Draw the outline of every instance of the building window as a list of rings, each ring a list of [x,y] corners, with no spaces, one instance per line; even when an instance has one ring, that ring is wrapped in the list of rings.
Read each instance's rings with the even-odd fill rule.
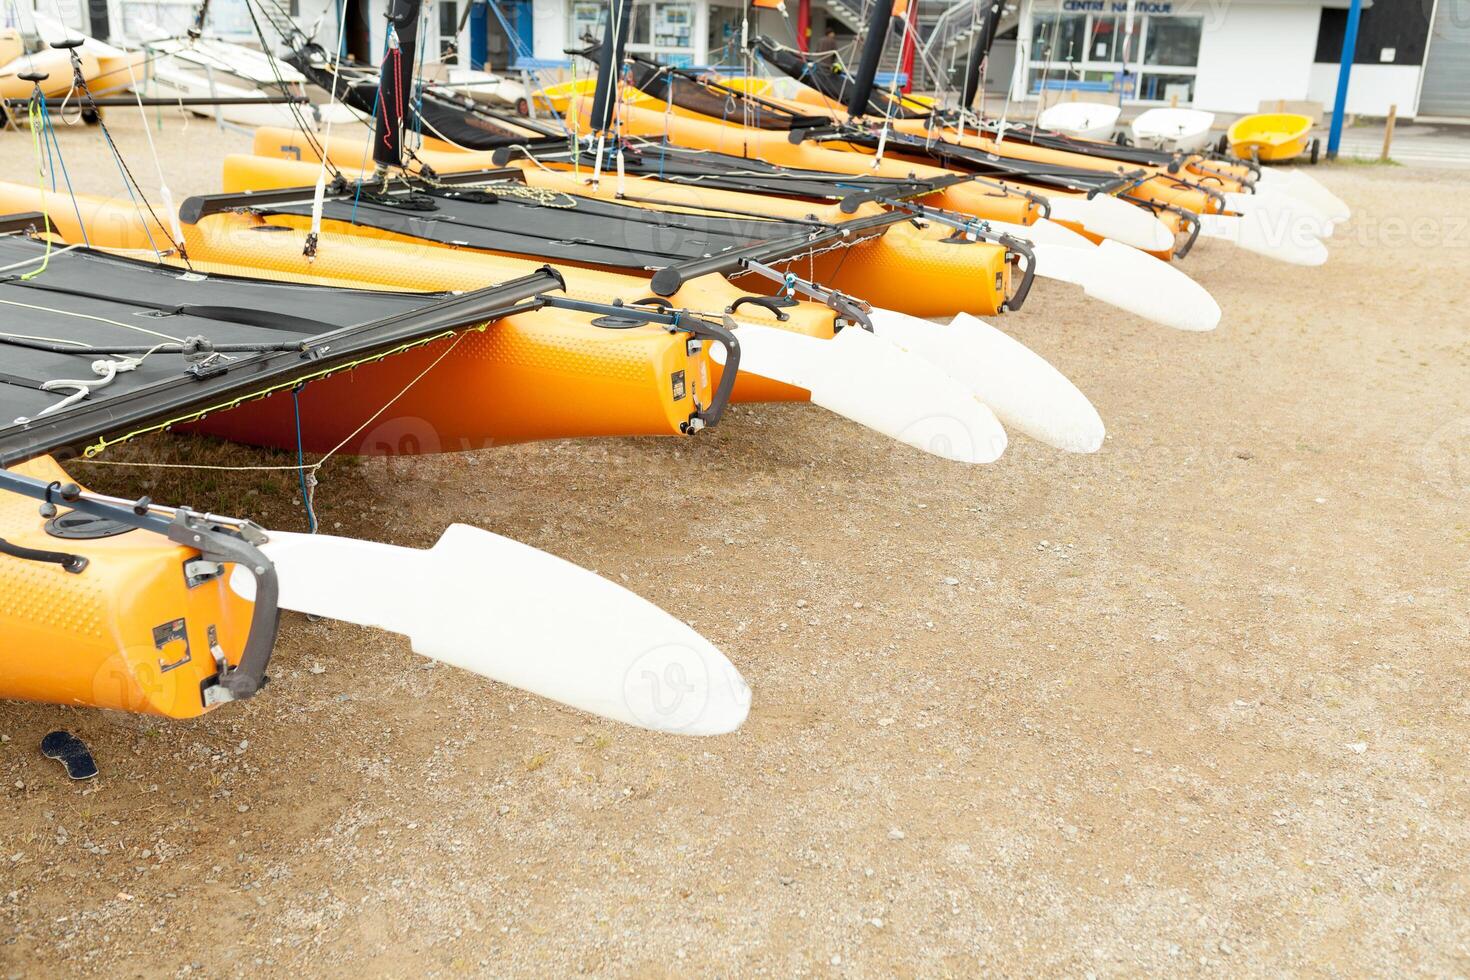
[[[1202,19],[1194,17],[1160,17],[1151,17],[1145,47],[1144,65],[1183,66],[1197,66],[1202,33]]]
[[[693,65],[695,50],[694,39],[695,3],[682,0],[636,0],[632,8],[632,21],[629,27],[628,51],[655,58],[677,66]],[[587,0],[572,0],[570,26],[572,43],[581,46],[589,34],[594,40],[601,38],[608,4]]]
[[[457,65],[459,61],[457,48],[458,42],[458,0],[440,0],[438,7],[438,31],[440,62],[444,64]]]
[[[571,7],[570,29],[571,33],[570,42],[573,46],[581,46],[589,40],[595,41],[601,34],[601,16],[605,5],[595,0],[574,0]]]
[[[1027,93],[1082,91],[1118,94],[1133,102],[1186,104],[1192,102],[1203,27],[1203,17],[1151,13],[1135,15],[1131,35],[1127,35],[1126,18],[1123,14],[1042,10],[1034,13],[1026,80]]]

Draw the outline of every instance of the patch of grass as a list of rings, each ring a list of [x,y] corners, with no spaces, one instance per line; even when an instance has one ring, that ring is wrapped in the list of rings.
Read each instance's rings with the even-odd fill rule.
[[[1334,160],[1326,162],[1334,165],[1351,166],[1372,166],[1401,167],[1405,164],[1391,158],[1385,159],[1378,157],[1340,156]]]

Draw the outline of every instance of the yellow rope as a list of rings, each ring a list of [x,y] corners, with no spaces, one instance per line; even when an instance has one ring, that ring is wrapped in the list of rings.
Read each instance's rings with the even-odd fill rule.
[[[451,330],[432,336],[416,340],[373,356],[328,368],[257,391],[239,396],[229,401],[205,408],[195,410],[185,415],[129,432],[114,439],[101,438],[83,451],[82,460],[102,463],[96,457],[111,447],[150,433],[165,430],[175,425],[195,421],[213,412],[229,410],[249,401],[256,400],[287,389],[343,371],[349,371],[368,363],[375,362],[444,339],[463,336],[463,332]],[[444,358],[455,345],[451,345],[421,373],[354,432],[354,435],[389,407]],[[345,445],[344,441],[309,469],[318,467]],[[470,329],[483,332],[487,329],[485,324]],[[296,465],[284,469],[299,469]],[[256,467],[239,467],[243,469],[252,469]]]

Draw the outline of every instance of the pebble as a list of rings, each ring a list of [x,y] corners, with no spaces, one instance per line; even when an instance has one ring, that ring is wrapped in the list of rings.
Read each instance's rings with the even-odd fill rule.
[[[944,584],[948,586],[956,586],[961,583],[959,583],[959,579],[952,577],[946,577],[944,580]]]
[[[889,839],[897,841],[906,839],[906,835],[903,831],[895,827],[890,830],[888,834]]]

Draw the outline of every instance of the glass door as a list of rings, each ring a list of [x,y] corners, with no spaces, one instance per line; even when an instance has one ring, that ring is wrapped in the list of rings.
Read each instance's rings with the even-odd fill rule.
[[[1127,101],[1186,105],[1192,102],[1203,26],[1203,17],[1136,13],[1130,32],[1124,13],[1078,13],[1041,10],[1033,15],[1031,49],[1027,59],[1026,93],[1088,92],[1119,95]]]

